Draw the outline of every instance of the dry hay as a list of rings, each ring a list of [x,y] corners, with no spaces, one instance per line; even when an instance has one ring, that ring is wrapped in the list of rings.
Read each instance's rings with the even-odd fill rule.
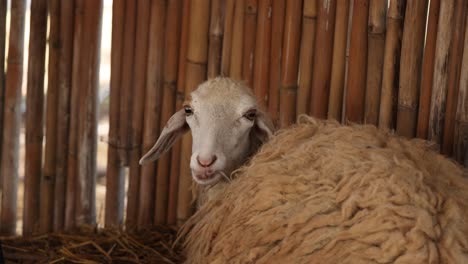
[[[89,228],[84,228],[75,234],[54,233],[26,238],[6,238],[1,240],[4,257],[7,262],[20,263],[179,263],[183,261],[179,248],[173,248],[173,243],[176,233],[174,229],[160,226],[147,230],[129,233],[111,229],[105,229],[97,230]]]
[[[323,122],[303,115],[295,127],[279,131],[273,139],[262,147],[249,164],[239,170],[236,178],[212,200],[208,201],[186,224],[181,234],[185,238],[186,256],[190,263],[468,263],[468,181],[462,177],[463,171],[457,164],[431,150],[432,146],[421,140],[409,140],[379,131],[373,126],[341,126],[334,122]]]

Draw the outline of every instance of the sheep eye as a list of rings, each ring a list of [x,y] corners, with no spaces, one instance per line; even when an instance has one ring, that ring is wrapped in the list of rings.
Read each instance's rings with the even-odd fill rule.
[[[248,111],[244,114],[243,118],[244,117],[249,120],[252,121],[256,118],[257,114],[257,111],[254,109]]]
[[[186,116],[189,116],[193,114],[193,111],[191,107],[189,106],[184,106],[184,109]]]

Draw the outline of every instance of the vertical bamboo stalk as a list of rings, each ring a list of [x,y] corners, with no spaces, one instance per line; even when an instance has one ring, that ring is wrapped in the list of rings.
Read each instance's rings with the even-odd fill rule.
[[[99,77],[99,63],[102,15],[103,4],[102,0],[84,0],[83,32],[82,45],[80,46],[82,55],[80,64],[82,80],[84,84],[80,94],[80,107],[81,111],[78,129],[78,149],[79,157],[77,177],[77,193],[78,197],[76,201],[76,224],[79,226],[83,224],[94,225],[96,220],[95,196],[96,178],[96,161],[97,139],[97,111],[98,99]]]
[[[378,123],[382,77],[385,42],[385,22],[387,7],[387,1],[375,0],[370,0],[368,30],[368,48],[367,71],[366,91],[365,108],[365,123],[370,124],[377,125]]]
[[[46,113],[46,137],[44,157],[43,173],[41,181],[40,218],[40,231],[44,233],[52,231],[53,224],[55,179],[57,150],[56,146],[57,140],[57,123],[58,87],[59,67],[58,67],[60,47],[60,0],[49,0],[50,13],[49,54],[48,79]]]
[[[30,34],[29,45],[28,70],[26,110],[26,144],[25,177],[23,227],[23,235],[29,235],[36,231],[38,227],[39,211],[40,184],[42,163],[43,121],[44,87],[45,58],[47,27],[47,0],[32,0],[31,5]]]
[[[398,99],[397,124],[397,134],[408,137],[414,137],[416,130],[417,116],[419,97],[419,92],[422,61],[424,43],[425,29],[427,13],[427,1],[408,1],[406,9],[406,17],[404,26],[401,53],[399,86]]]
[[[209,16],[209,0],[193,0],[190,11],[190,16],[187,55],[187,62],[185,90],[185,96],[187,99],[191,91],[206,79],[206,70],[208,46]],[[182,140],[182,146],[180,168],[179,195],[178,200],[178,209],[177,216],[179,223],[184,221],[191,215],[192,209],[191,203],[192,198],[192,194],[190,190],[192,180],[189,165],[191,154],[191,139],[190,135],[185,135]]]
[[[285,14],[285,10],[286,0],[273,0],[271,15],[272,19],[271,47],[270,68],[269,94],[268,99],[268,110],[275,124],[279,122],[280,91],[281,81],[282,59],[284,28]]]
[[[144,108],[143,152],[146,153],[158,138],[160,126],[161,99],[163,80],[162,82],[164,47],[164,34],[166,15],[166,1],[159,0],[151,2],[151,18],[149,31],[150,33],[148,58],[147,62],[146,89]],[[152,163],[141,167],[141,174],[138,209],[138,216],[137,223],[139,228],[147,227],[153,224],[153,220],[155,204],[156,168],[156,164]]]
[[[379,116],[379,128],[384,129],[392,129],[395,125],[396,109],[396,105],[398,98],[398,75],[400,63],[401,40],[402,36],[403,22],[405,15],[406,0],[390,0],[387,18],[387,30],[385,42],[383,71],[381,96]]]
[[[118,152],[119,136],[119,112],[120,106],[121,78],[122,60],[125,17],[125,0],[114,0],[112,12],[112,31],[111,64],[109,112],[109,136],[107,170],[106,181],[105,222],[105,227],[120,227],[123,223],[124,202],[125,188],[125,179]]]
[[[246,81],[246,82],[249,87],[253,87],[253,79],[255,51],[255,45],[257,25],[258,0],[246,0],[245,6],[244,25],[244,31],[243,54],[242,79]]]
[[[437,28],[439,16],[440,4],[440,0],[431,0],[430,4],[427,29],[424,53],[423,58],[421,79],[420,98],[419,103],[418,120],[416,136],[420,138],[426,139],[428,135],[429,116],[432,90],[435,54],[437,32]]]
[[[226,0],[212,0],[211,3],[211,11],[209,44],[208,67],[208,78],[213,78],[220,75],[221,71],[221,61],[223,46],[223,38]],[[178,14],[177,17],[181,17]]]
[[[188,42],[187,42],[189,30],[190,14],[190,0],[183,0],[182,15],[182,22],[180,36],[180,42],[177,79],[176,104],[176,109],[181,109],[184,100],[186,71],[186,59]],[[177,221],[178,195],[180,172],[181,141],[179,140],[174,143],[171,154],[171,170],[169,182],[169,192],[168,203],[167,222],[171,225],[175,225]],[[223,44],[226,36],[223,39]],[[223,49],[223,55],[224,53],[224,47]]]
[[[328,108],[328,118],[341,121],[341,117],[344,91],[345,79],[346,57],[346,53],[348,30],[348,26],[350,6],[349,1],[337,1],[334,34],[333,51],[331,75],[330,82],[330,92]]]
[[[468,100],[468,27],[466,27],[465,30],[464,49],[463,53],[461,70],[460,77],[458,96],[458,101],[455,122],[454,156],[456,160],[468,167]]]
[[[299,85],[297,95],[297,103],[296,110],[297,114],[309,113],[311,95],[310,97],[313,68],[313,62],[315,46],[316,23],[317,19],[317,0],[305,0],[304,2],[302,24],[302,31],[300,52],[299,73]],[[347,4],[347,1],[342,2]]]
[[[431,107],[429,121],[429,130],[428,139],[440,144],[442,140],[442,136],[445,116],[445,108],[447,96],[447,82],[448,78],[447,69],[447,62],[449,58],[450,48],[452,41],[452,37],[454,5],[454,0],[441,1],[437,35],[434,74],[433,81],[433,89],[431,99]]]
[[[20,120],[20,106],[23,64],[24,38],[25,14],[26,4],[24,0],[19,0],[11,2],[10,30],[7,68],[5,90],[3,134],[2,146],[1,175],[3,175],[2,193],[0,223],[0,234],[5,235],[12,235],[15,233],[16,225],[18,173],[18,155]]]
[[[324,119],[327,117],[330,87],[330,82],[333,51],[333,41],[336,10],[336,1],[323,1],[318,5],[317,28],[315,42],[315,47],[318,52],[314,56],[312,80],[311,99],[311,103],[310,110],[311,114],[319,118]]]
[[[179,55],[180,35],[180,28],[182,16],[182,0],[169,0],[167,10],[167,18],[165,31],[164,56],[164,66],[163,77],[164,81],[162,103],[161,122],[159,127],[163,127],[175,111],[177,84],[177,75]],[[154,218],[154,224],[166,224],[168,216],[168,206],[170,186],[171,153],[167,153],[160,158],[158,162],[156,185],[156,204]],[[210,56],[218,55],[218,66],[212,65],[212,73],[219,73],[220,67],[220,60],[221,45],[218,50],[218,45],[222,38],[218,33],[218,29],[213,30],[213,22],[210,26],[210,46]],[[218,36],[218,38],[211,38],[211,37]],[[216,45],[212,42],[215,39]],[[213,16],[213,8],[212,10],[212,18]]]
[[[284,29],[284,33],[282,59],[280,98],[280,126],[284,127],[295,122],[296,116],[296,101],[298,85],[297,80],[298,74],[299,58],[300,40],[301,24],[302,0],[292,0],[286,2],[286,11]]]
[[[231,59],[232,45],[233,33],[233,29],[235,9],[235,5],[236,1],[234,0],[226,0],[225,14],[224,29],[223,42],[221,62],[221,76],[229,76],[230,71]],[[186,18],[184,15],[184,19]]]
[[[243,58],[242,53],[243,55],[244,33],[244,21],[245,13],[244,9],[246,0],[235,0],[235,8],[233,24],[232,43],[231,50],[230,68],[229,77],[240,80],[242,79],[242,71],[243,61],[242,63]]]
[[[346,122],[353,122],[362,123],[364,119],[364,111],[366,82],[366,70],[362,70],[367,68],[367,31],[369,7],[369,0],[354,0],[350,45],[350,51],[347,86],[346,103],[345,118]]]
[[[257,33],[255,43],[255,59],[254,64],[253,87],[257,100],[263,109],[267,109],[268,101],[269,72],[270,64],[271,40],[271,16],[270,12],[272,7],[272,0],[259,0],[258,5]]]
[[[347,87],[349,72],[349,59],[351,38],[352,26],[353,17],[352,15],[354,11],[354,2],[350,1],[349,5],[348,22],[347,34],[346,38],[345,65],[344,82],[344,86],[342,98],[341,113],[340,112],[341,116],[340,122],[343,123],[345,122],[345,118],[346,100],[345,100],[347,93]]]
[[[7,0],[0,0],[0,61],[5,62],[5,56],[6,48],[5,50],[6,38],[6,22],[7,4]],[[3,124],[5,92],[5,63],[1,63],[0,64],[0,127],[3,129],[0,129],[0,165],[1,167],[2,146],[3,130],[4,126]],[[0,173],[0,189],[2,191],[3,177]]]
[[[58,84],[59,88],[58,95],[58,106],[57,133],[57,148],[56,152],[60,154],[56,159],[56,172],[54,210],[54,231],[58,231],[63,229],[65,220],[66,196],[67,168],[68,156],[68,143],[70,120],[70,103],[71,87],[72,69],[73,55],[74,9],[74,1],[66,1],[61,4],[60,19],[60,36],[62,45],[59,54],[60,59],[59,64],[59,71]]]
[[[448,64],[448,87],[446,108],[442,146],[442,153],[446,155],[452,155],[454,139],[454,135],[455,119],[460,76],[461,65],[462,63],[461,59],[463,56],[463,46],[466,22],[467,6],[468,1],[458,0],[455,3],[454,23],[452,37],[452,43],[450,48],[450,52]]]

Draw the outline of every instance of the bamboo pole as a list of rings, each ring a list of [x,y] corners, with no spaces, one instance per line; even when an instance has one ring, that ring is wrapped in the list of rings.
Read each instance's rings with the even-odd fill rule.
[[[146,87],[146,92],[143,99],[146,100],[140,104],[144,105],[144,120],[143,143],[143,153],[147,153],[155,143],[159,135],[160,125],[161,100],[163,80],[162,79],[164,48],[164,35],[166,15],[166,1],[153,1],[151,4],[151,18],[149,30],[149,47],[147,64]],[[154,218],[156,175],[156,164],[153,163],[142,166],[139,193],[138,214],[137,223],[139,229],[153,225]],[[138,167],[138,156],[135,162]],[[140,99],[137,95],[134,99]],[[138,111],[143,113],[143,109]]]
[[[178,62],[179,58],[180,30],[182,15],[182,0],[169,0],[167,10],[167,18],[165,31],[164,56],[164,64],[163,77],[164,81],[162,103],[161,122],[159,127],[163,127],[175,111]],[[169,186],[171,165],[171,153],[167,153],[160,158],[158,162],[156,185],[156,204],[154,218],[154,224],[166,224],[168,216],[168,207],[170,184]],[[218,30],[213,30],[213,22],[210,26],[210,47],[213,48],[212,44],[216,46],[215,50],[217,50],[217,45],[222,43],[213,44],[212,39],[213,33],[217,36],[219,36],[218,40],[222,41],[222,36],[217,35]],[[209,57],[218,53],[218,61],[219,63],[221,46],[220,49],[215,53],[211,48]],[[220,68],[218,62],[217,66],[211,65],[213,73],[219,72]],[[212,13],[213,16],[213,8]]]
[[[428,19],[427,31],[422,67],[421,82],[417,129],[416,136],[420,138],[427,139],[428,133],[429,118],[431,98],[433,79],[434,66],[437,32],[437,28],[439,16],[440,4],[440,0],[431,0],[430,5]]]
[[[427,15],[427,1],[408,1],[406,8],[406,16],[403,33],[401,53],[398,99],[397,122],[396,130],[398,134],[409,138],[414,137],[416,130],[420,81],[424,43],[426,19]]]
[[[354,0],[350,45],[350,51],[347,86],[346,103],[345,118],[346,122],[353,122],[362,123],[364,120],[364,108],[366,84],[366,75],[367,61],[367,31],[369,7],[369,0]]]
[[[343,101],[345,79],[346,57],[347,37],[350,5],[349,1],[337,1],[335,21],[332,64],[330,83],[330,93],[328,107],[328,118],[341,121],[341,117]]]
[[[244,37],[243,47],[242,72],[242,78],[246,83],[249,87],[253,87],[253,81],[255,50],[255,45],[257,25],[258,0],[246,0],[245,4],[244,25]]]
[[[286,2],[284,33],[282,59],[280,98],[280,114],[279,118],[280,122],[280,126],[285,127],[295,122],[296,116],[296,101],[298,85],[297,80],[298,75],[299,57],[300,41],[301,23],[302,1],[298,0],[292,0]]]
[[[176,100],[176,109],[181,109],[184,101],[186,70],[187,40],[188,39],[190,16],[190,0],[183,0],[182,15],[182,21],[180,37],[180,44],[178,66]],[[180,168],[181,140],[174,142],[171,154],[171,170],[169,182],[168,213],[167,211],[167,223],[171,225],[175,225],[177,221],[178,195],[180,170]],[[224,55],[224,48],[223,53]]]
[[[113,4],[112,29],[111,66],[110,80],[109,111],[109,137],[106,181],[105,222],[105,227],[120,227],[123,223],[124,208],[125,182],[124,172],[121,166],[120,158],[118,153],[120,124],[119,123],[120,96],[121,90],[121,78],[122,60],[125,17],[125,0],[114,0]]]
[[[468,100],[468,27],[466,27],[465,30],[464,49],[463,53],[461,70],[460,77],[457,108],[456,113],[455,120],[454,155],[456,160],[468,167]]]
[[[310,97],[313,68],[313,63],[314,55],[317,14],[317,0],[305,0],[304,2],[302,24],[302,31],[300,52],[299,75],[299,85],[297,93],[297,103],[296,110],[297,114],[309,113],[311,95]],[[343,1],[343,3],[347,3],[347,1]]]
[[[448,78],[447,71],[447,62],[449,58],[450,47],[452,42],[452,37],[454,5],[454,0],[441,1],[441,3],[437,33],[436,48],[433,84],[433,89],[431,99],[431,105],[429,121],[429,132],[428,136],[429,140],[433,141],[439,144],[442,142],[442,135],[444,123],[445,108],[447,96],[447,82]]]
[[[271,16],[270,11],[272,7],[272,0],[259,0],[258,5],[257,33],[255,43],[255,55],[254,68],[253,83],[252,87],[255,93],[256,98],[263,109],[267,109],[268,101],[269,74],[271,46]]]
[[[41,181],[40,218],[40,233],[52,232],[53,224],[55,179],[57,150],[56,146],[57,140],[57,119],[58,115],[57,111],[58,99],[58,79],[60,43],[60,0],[49,0],[50,19],[49,48],[48,83],[47,89],[46,120],[45,135],[46,135],[44,156],[43,173]]]
[[[120,100],[119,139],[119,150],[121,164],[124,166],[128,165],[128,161],[127,152],[130,148],[129,141],[130,129],[131,129],[129,121],[131,114],[132,104],[133,72],[135,36],[136,14],[136,1],[129,0],[125,0],[124,33],[122,60],[120,91],[121,102]],[[134,174],[128,177],[127,201],[126,224],[128,227],[132,227],[136,226],[137,220],[139,197],[140,175]]]
[[[388,11],[387,20],[387,30],[385,42],[382,84],[379,118],[379,128],[384,129],[392,129],[395,125],[394,121],[396,117],[396,104],[398,96],[398,75],[400,63],[401,37],[402,36],[403,22],[405,15],[406,0],[391,0]]]
[[[232,45],[233,33],[233,29],[235,9],[235,5],[236,1],[234,0],[226,0],[224,28],[223,42],[221,62],[221,76],[229,76],[230,71],[231,59]],[[186,19],[186,16],[183,17]]]
[[[314,55],[311,97],[310,113],[314,116],[323,119],[327,118],[328,107],[330,88],[331,66],[332,68],[333,44],[334,30],[336,10],[336,1],[322,1],[318,6],[317,26],[315,42],[315,47],[318,52]]]
[[[242,76],[243,56],[242,57],[243,52],[244,36],[244,25],[245,13],[244,8],[247,0],[235,0],[235,7],[233,23],[232,43],[231,50],[230,67],[229,76],[234,79],[241,80]]]
[[[81,111],[78,128],[78,149],[79,157],[77,177],[77,186],[76,193],[78,197],[76,201],[76,222],[77,226],[85,225],[95,225],[96,217],[95,199],[96,179],[97,124],[98,117],[97,113],[99,81],[99,63],[100,47],[103,0],[85,0],[84,4],[83,29],[83,35],[82,42],[80,47],[82,56],[80,66],[83,85],[80,95],[80,107]]]
[[[56,158],[56,174],[55,189],[53,230],[58,231],[63,230],[65,221],[66,195],[67,169],[68,155],[68,144],[70,120],[70,104],[73,52],[74,12],[74,1],[66,1],[61,4],[60,19],[60,28],[61,48],[59,52],[60,61],[59,62],[59,71],[58,84],[59,88],[58,95],[58,102],[57,137],[57,148],[56,152],[60,154]]]
[[[348,19],[347,34],[346,38],[345,63],[344,84],[342,99],[341,112],[340,110],[341,118],[338,122],[344,123],[345,121],[344,114],[346,107],[346,100],[345,100],[347,93],[347,86],[349,73],[348,68],[349,70],[349,62],[350,46],[351,40],[352,22],[353,18],[352,14],[354,11],[354,2],[350,0],[349,7]]]
[[[7,4],[7,0],[0,0],[0,61],[5,62],[5,56],[6,48],[5,50],[6,38],[6,22]],[[0,63],[0,128],[1,126],[0,133],[0,165],[1,167],[2,145],[2,136],[4,127],[3,123],[5,92],[5,63]],[[2,191],[3,177],[0,173],[0,189]]]
[[[450,48],[450,52],[448,64],[448,87],[446,108],[442,146],[442,153],[451,157],[453,149],[455,121],[460,75],[463,53],[463,48],[467,10],[467,1],[461,0],[457,0],[455,4],[454,23],[452,37],[452,43]]]
[[[225,10],[226,0],[211,0],[210,29],[209,44],[208,67],[208,78],[213,78],[220,75],[221,71],[221,61],[223,46],[223,37],[225,18]],[[178,10],[176,14],[180,18]],[[179,22],[171,22],[177,25]]]
[[[186,74],[185,93],[187,99],[191,91],[206,79],[206,70],[208,46],[209,16],[209,0],[193,0],[190,10],[189,32],[188,37]],[[189,165],[191,154],[191,139],[190,135],[187,135],[182,138],[179,190],[177,218],[179,223],[183,222],[192,214],[192,207],[191,178],[191,173]]]
[[[365,123],[370,124],[377,125],[378,121],[382,80],[382,76],[385,41],[385,22],[387,7],[387,2],[379,0],[370,0],[368,28],[368,46],[367,69],[366,91],[365,108]]]
[[[10,30],[8,54],[5,91],[4,112],[5,114],[4,119],[2,148],[1,173],[3,176],[0,224],[0,235],[13,235],[16,230],[16,225],[18,173],[18,154],[20,123],[20,105],[23,67],[23,58],[25,13],[26,5],[25,1],[18,0],[11,3]]]
[[[47,25],[47,0],[32,0],[31,5],[30,34],[29,43],[28,70],[26,109],[26,138],[25,147],[26,155],[25,166],[23,230],[23,235],[29,235],[38,230],[39,209],[40,185],[42,160],[43,124],[44,84],[45,60]]]
[[[271,115],[272,119],[275,124],[279,122],[280,91],[281,81],[282,59],[284,27],[285,16],[285,12],[286,0],[274,0],[272,6],[271,16],[272,22],[271,45],[270,70],[268,105],[268,110]]]

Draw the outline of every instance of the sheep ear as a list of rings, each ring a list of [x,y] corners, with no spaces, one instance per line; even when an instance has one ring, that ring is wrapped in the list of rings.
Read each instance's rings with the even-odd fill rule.
[[[275,129],[272,121],[269,115],[262,111],[258,111],[253,132],[255,137],[262,143],[266,142],[273,134]]]
[[[178,138],[189,130],[189,126],[186,122],[185,116],[184,109],[177,112],[169,119],[162,132],[159,138],[153,147],[140,159],[139,163],[142,165],[152,161],[156,160],[163,154],[169,150],[177,138]]]

